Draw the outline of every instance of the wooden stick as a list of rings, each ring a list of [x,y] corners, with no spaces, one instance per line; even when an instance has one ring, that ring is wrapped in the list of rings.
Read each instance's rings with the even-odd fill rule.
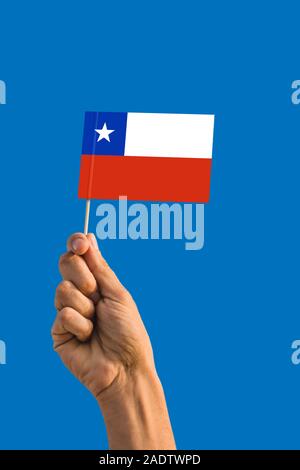
[[[87,199],[86,202],[85,220],[84,225],[84,234],[87,235],[88,231],[89,222],[90,206],[90,199]]]

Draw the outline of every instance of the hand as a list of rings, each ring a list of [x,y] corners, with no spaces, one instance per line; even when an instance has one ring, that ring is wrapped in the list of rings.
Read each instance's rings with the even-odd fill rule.
[[[54,348],[59,354],[63,362],[70,370],[92,393],[96,398],[100,398],[101,393],[115,382],[124,380],[124,376],[138,369],[146,371],[155,369],[150,341],[136,306],[128,291],[124,288],[103,258],[98,248],[96,239],[92,233],[86,236],[79,234],[74,234],[68,241],[68,252],[61,257],[59,265],[63,280],[59,285],[56,292],[55,305],[58,311],[57,317],[52,329]]]
[[[70,371],[86,386],[97,399],[105,420],[110,449],[176,449],[163,390],[156,372],[151,344],[137,308],[130,294],[123,286],[101,255],[94,234],[84,235],[79,233],[72,236],[68,242],[68,252],[60,258],[60,269],[63,279],[56,291],[55,303],[57,310],[57,316],[52,329],[54,348]]]

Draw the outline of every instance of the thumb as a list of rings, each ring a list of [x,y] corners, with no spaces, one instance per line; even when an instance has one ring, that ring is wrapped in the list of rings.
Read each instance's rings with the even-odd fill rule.
[[[85,234],[77,232],[79,233],[75,233],[71,236],[70,237],[67,242],[67,247],[68,251],[72,251],[75,254],[79,255],[83,255],[89,249],[90,245],[90,243]]]
[[[95,235],[92,232],[87,235],[79,234],[78,246],[80,251],[77,251],[78,254],[82,254],[82,256],[96,280],[102,295],[117,301],[121,301],[127,293],[127,291],[103,257],[99,249]],[[75,241],[73,237],[73,245]]]

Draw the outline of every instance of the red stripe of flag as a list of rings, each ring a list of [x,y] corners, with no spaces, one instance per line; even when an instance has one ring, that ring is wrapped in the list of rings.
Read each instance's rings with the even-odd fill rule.
[[[208,158],[139,157],[125,156],[100,156],[82,155],[81,162],[79,189],[79,198],[90,199],[117,199],[121,196],[126,196],[130,200],[173,202],[191,202],[206,203],[209,199],[211,165],[212,160]]]

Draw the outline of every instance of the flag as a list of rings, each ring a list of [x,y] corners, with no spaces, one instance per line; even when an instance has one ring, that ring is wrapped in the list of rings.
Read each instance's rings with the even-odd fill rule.
[[[131,200],[179,202],[208,202],[209,198],[214,119],[214,115],[188,114],[130,113],[120,112],[86,112],[85,117],[79,187],[79,198],[92,199],[117,199],[122,195]]]

